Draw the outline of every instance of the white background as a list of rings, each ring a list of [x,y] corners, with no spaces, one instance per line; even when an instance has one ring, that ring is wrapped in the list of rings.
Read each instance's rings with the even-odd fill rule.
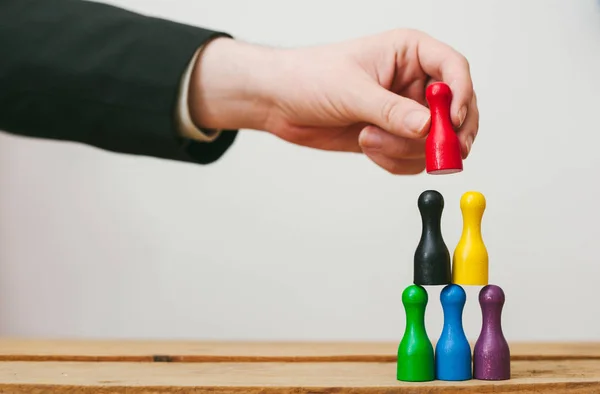
[[[219,162],[207,167],[109,153],[81,145],[0,136],[0,335],[50,337],[247,339],[400,340],[405,326],[401,292],[412,280],[412,257],[421,232],[416,200],[421,191],[434,187],[446,197],[442,231],[451,253],[461,233],[459,198],[467,190],[480,190],[488,200],[482,230],[490,256],[490,280],[505,289],[504,331],[508,340],[600,340],[600,316],[598,312],[600,189],[598,182],[600,134],[600,3],[596,1],[424,1],[393,0],[347,1],[221,1],[124,0],[112,2],[134,10],[192,24],[228,31],[241,39],[276,46],[324,44],[399,27],[420,28],[465,53],[471,64],[481,112],[480,132],[462,175],[398,177],[387,174],[362,156],[327,153],[294,146],[261,132],[243,131],[234,146]],[[470,340],[478,336],[481,317],[476,297],[479,288],[469,288],[464,325]],[[439,337],[442,321],[438,287],[429,288],[427,326],[432,339]]]

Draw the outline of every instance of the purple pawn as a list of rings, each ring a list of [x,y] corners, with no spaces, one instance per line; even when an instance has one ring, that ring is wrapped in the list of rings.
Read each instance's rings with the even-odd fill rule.
[[[480,290],[479,297],[479,301],[482,312],[482,328],[478,339],[475,345],[473,355],[473,378],[481,380],[505,380],[510,379],[511,372],[510,363],[510,352],[508,344],[503,334],[501,323],[501,316],[503,307],[505,300],[505,295],[503,291],[499,286],[493,285],[487,285]]]

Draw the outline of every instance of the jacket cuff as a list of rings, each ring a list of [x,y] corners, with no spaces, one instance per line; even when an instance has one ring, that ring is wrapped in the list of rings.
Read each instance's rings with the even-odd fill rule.
[[[180,89],[176,111],[175,115],[179,133],[182,137],[201,142],[212,142],[221,135],[222,130],[208,129],[200,127],[194,123],[190,115],[189,98],[189,90],[191,74],[199,56],[206,44],[204,44],[196,51],[183,76],[180,85]]]

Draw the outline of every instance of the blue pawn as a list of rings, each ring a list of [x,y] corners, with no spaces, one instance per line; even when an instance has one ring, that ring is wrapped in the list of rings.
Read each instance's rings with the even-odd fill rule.
[[[465,335],[462,323],[462,315],[466,299],[466,294],[464,290],[461,286],[454,284],[449,284],[441,291],[440,298],[444,315],[444,324],[442,333],[436,345],[435,352],[436,377],[438,380],[453,381],[459,381],[472,379],[472,355],[470,345]]]

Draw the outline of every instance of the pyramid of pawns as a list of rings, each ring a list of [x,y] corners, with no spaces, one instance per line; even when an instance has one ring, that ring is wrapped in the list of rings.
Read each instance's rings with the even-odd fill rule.
[[[488,253],[482,237],[481,225],[486,203],[484,195],[475,191],[465,192],[460,201],[463,220],[462,235],[451,257],[442,235],[441,223],[444,200],[442,194],[434,190],[426,190],[419,196],[417,205],[422,219],[422,234],[414,255],[414,281],[401,294],[406,316],[405,332],[398,348],[397,369],[397,380],[414,382],[436,380],[459,381],[472,379],[491,380],[510,380],[510,350],[501,328],[501,314],[505,299],[504,291],[498,286],[488,283]],[[466,301],[466,293],[462,286],[482,286],[478,296],[482,314],[482,327],[475,345],[472,351],[463,328],[463,311]],[[428,301],[426,286],[444,286],[440,294],[440,301],[443,312],[443,329],[434,348],[425,327],[425,312]]]

